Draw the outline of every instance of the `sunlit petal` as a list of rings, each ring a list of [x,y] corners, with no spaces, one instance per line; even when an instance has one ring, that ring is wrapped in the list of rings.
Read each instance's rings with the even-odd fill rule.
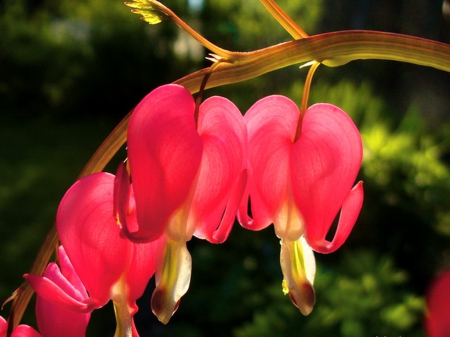
[[[198,180],[193,198],[190,215],[198,236],[217,243],[225,240],[232,226],[243,191],[243,178],[242,173],[245,167],[246,158],[247,133],[243,117],[235,105],[230,101],[221,97],[211,97],[203,102],[200,107],[198,122],[198,132],[203,143],[203,153]]]
[[[129,302],[134,302],[141,297],[150,279],[155,272],[156,264],[162,257],[166,240],[164,236],[163,236],[157,240],[150,243],[142,244],[134,244],[133,247],[132,258],[128,267],[127,274],[127,282],[129,290]]]
[[[176,85],[165,85],[156,89],[146,96],[135,109],[131,118],[128,130],[128,154],[136,202],[136,209],[139,228],[132,236],[138,241],[153,241],[161,236],[169,219],[173,214],[186,200],[191,191],[192,184],[198,172],[202,156],[203,146],[199,135],[196,130],[194,115],[195,104],[192,95],[183,87]]]
[[[57,214],[57,228],[60,239],[77,273],[85,286],[91,297],[104,304],[108,303],[110,296],[110,288],[118,280],[128,264],[130,251],[128,240],[120,237],[120,229],[116,224],[113,211],[113,202],[114,176],[107,173],[96,173],[83,178],[77,182],[67,191],[60,204]]]
[[[90,313],[94,309],[100,307],[102,303],[91,301],[80,301],[72,297],[63,290],[57,283],[63,283],[68,281],[61,275],[55,272],[52,278],[58,280],[55,282],[46,277],[29,274],[24,275],[25,278],[36,292],[40,296],[46,300],[56,305],[59,305],[74,312],[81,313]],[[55,268],[59,270],[57,266]]]
[[[362,159],[362,142],[359,132],[350,117],[343,111],[337,107],[329,104],[316,104],[308,109],[303,119],[301,136],[295,143],[292,149],[290,165],[292,172],[292,189],[296,205],[304,218],[306,229],[306,239],[313,249],[325,253],[332,252],[340,246],[348,235],[355,222],[362,204],[362,186],[357,187],[356,192],[352,192],[349,202],[351,210],[345,213],[345,223],[341,224],[335,236],[339,244],[324,244],[326,236],[337,214],[351,190],[359,171]]]
[[[251,107],[245,116],[249,137],[248,150],[249,176],[247,190],[250,196],[251,210],[253,217],[253,221],[246,221],[242,214],[248,201],[243,199],[243,204],[240,210],[239,218],[248,223],[243,226],[257,231],[275,222],[277,233],[281,238],[287,235],[293,240],[299,238],[303,231],[301,216],[296,210],[292,199],[291,182],[290,153],[295,135],[299,112],[297,106],[290,100],[283,96],[270,96],[260,100]]]
[[[41,337],[41,335],[35,330],[31,327],[26,325],[19,325],[18,327],[14,329],[11,335],[11,337]],[[48,337],[56,337],[56,335],[51,335]]]
[[[359,215],[363,202],[364,195],[363,191],[362,182],[360,181],[352,189],[344,200],[341,211],[335,235],[331,242],[325,239],[325,237],[320,235],[321,231],[316,232],[316,227],[313,226],[307,233],[312,248],[317,251],[323,253],[330,253],[335,251],[342,246],[350,234]],[[314,235],[317,235],[317,232],[320,234],[315,239]]]
[[[36,301],[36,315],[37,323],[40,333],[46,337],[56,337],[60,336],[75,337],[84,337],[88,323],[90,319],[90,313],[80,313],[70,310],[66,307],[49,301],[38,294]],[[87,294],[82,284],[66,255],[62,247],[59,248],[59,256],[61,268],[61,273],[59,273],[59,268],[53,263],[49,265],[45,271],[43,276],[54,282],[68,295],[74,299],[84,302],[89,302]]]

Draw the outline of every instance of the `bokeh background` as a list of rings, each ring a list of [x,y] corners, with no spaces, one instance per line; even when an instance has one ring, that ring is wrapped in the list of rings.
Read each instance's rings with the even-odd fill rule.
[[[141,336],[227,337],[312,336],[318,337],[403,336],[423,336],[424,295],[431,279],[450,266],[450,74],[428,68],[394,62],[376,61],[353,61],[339,68],[319,67],[312,85],[310,102],[328,102],[338,105],[350,114],[360,128],[364,143],[364,160],[359,179],[364,179],[365,199],[362,213],[347,243],[336,254],[317,255],[316,306],[310,317],[303,317],[281,290],[282,277],[279,265],[279,244],[272,227],[257,233],[246,231],[236,224],[227,242],[221,245],[213,245],[195,238],[187,245],[193,257],[193,274],[190,289],[183,298],[179,309],[166,327],[152,316],[149,306],[152,284],[140,302],[136,322]],[[169,21],[150,27],[119,0],[0,0],[0,302],[6,299],[20,284],[54,218],[58,202],[95,150],[118,122],[151,90],[208,65],[207,51]],[[279,4],[309,35],[348,29],[372,29],[414,35],[450,44],[450,25],[441,0],[278,0]],[[292,39],[256,0],[165,0],[164,4],[217,45],[230,50],[249,51]],[[206,96],[220,94],[234,101],[243,113],[257,100],[269,94],[284,94],[299,103],[307,70],[292,66],[256,79],[207,91]],[[108,305],[94,313],[86,336],[114,336],[114,317],[112,306]],[[106,170],[114,172],[116,164],[127,155],[124,147]],[[32,302],[23,322],[35,325]],[[7,318],[10,307],[8,303],[0,314]]]

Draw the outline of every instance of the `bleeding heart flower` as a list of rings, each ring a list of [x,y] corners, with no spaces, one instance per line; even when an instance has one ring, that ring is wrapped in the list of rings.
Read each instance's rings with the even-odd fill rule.
[[[87,176],[76,182],[66,193],[59,206],[56,219],[59,238],[76,272],[89,294],[89,298],[78,298],[59,283],[48,278],[28,274],[27,279],[39,295],[49,302],[57,303],[73,311],[80,313],[89,313],[94,309],[102,307],[111,299],[114,303],[119,324],[127,336],[132,332],[133,336],[137,336],[132,318],[138,309],[135,302],[143,293],[150,278],[154,273],[156,256],[161,253],[164,242],[164,237],[152,243],[142,244],[135,244],[120,236],[120,228],[117,224],[114,215],[114,189],[115,179],[114,175],[102,172]],[[129,216],[128,222],[132,221],[133,217]]]
[[[146,96],[135,109],[130,121],[128,131],[128,156],[136,203],[138,229],[134,232],[129,231],[127,235],[131,240],[148,242],[160,237],[163,233],[170,239],[176,241],[187,241],[194,234],[215,243],[223,242],[229,234],[245,183],[244,169],[246,153],[246,128],[242,115],[233,103],[223,97],[212,97],[203,102],[199,107],[198,120],[195,120],[195,102],[189,91],[180,86],[171,84],[159,87]]]
[[[296,243],[304,234],[307,243],[315,250],[322,253],[331,253],[343,244],[350,233],[361,209],[363,198],[362,182],[352,188],[362,162],[362,143],[360,135],[352,120],[344,111],[330,104],[317,104],[310,107],[301,121],[302,125],[300,138],[295,139],[300,113],[294,102],[283,96],[269,96],[255,103],[244,116],[248,131],[248,186],[238,216],[240,223],[248,229],[259,230],[273,223],[276,234],[282,241],[282,251],[289,252],[291,259],[281,257],[283,262],[289,260],[298,266],[303,266],[298,280],[286,275],[289,268],[283,268],[285,280],[296,305],[307,315],[315,302],[311,282],[307,276],[309,267],[304,264],[315,264],[313,257],[307,262],[303,259],[311,254],[304,254],[305,245]],[[342,209],[337,229],[333,239],[330,243],[326,237],[340,208]],[[247,206],[250,199],[252,218],[247,215]],[[308,298],[308,304],[302,304],[302,298]],[[283,251],[283,245],[288,246]]]
[[[128,134],[128,154],[131,180],[124,175],[120,178],[116,189],[119,196],[117,213],[125,235],[131,240],[137,242],[148,242],[156,239],[164,234],[167,240],[164,260],[156,271],[157,287],[152,298],[152,309],[162,323],[167,323],[177,306],[180,298],[186,292],[189,285],[191,266],[191,260],[185,244],[194,235],[214,243],[220,243],[226,240],[230,231],[245,188],[246,180],[245,166],[247,134],[243,117],[233,103],[223,97],[212,97],[204,101],[199,107],[197,121],[195,115],[195,102],[189,91],[180,86],[171,84],[159,87],[146,96],[135,109],[129,123]],[[137,227],[131,228],[123,215],[127,212],[119,208],[127,207],[130,187],[134,192],[137,221]]]
[[[44,272],[43,277],[32,275],[25,276],[33,287],[33,284],[39,291],[36,301],[36,314],[37,324],[40,332],[43,337],[59,336],[76,337],[84,337],[90,317],[90,313],[80,313],[61,307],[57,301],[49,301],[40,295],[42,293],[41,288],[42,284],[47,282],[52,283],[61,290],[75,301],[82,302],[89,299],[85,288],[72,266],[62,246],[58,250],[60,268],[56,263],[50,263]]]
[[[62,246],[60,246],[58,252],[60,268],[56,263],[50,263],[44,272],[43,277],[39,276],[26,274],[24,277],[29,281],[32,286],[35,285],[39,292],[36,299],[36,319],[40,334],[29,326],[23,325],[19,325],[12,333],[12,337],[57,337],[61,336],[76,337],[84,337],[90,317],[90,313],[82,313],[76,312],[61,306],[58,300],[53,300],[53,298],[58,298],[61,289],[64,293],[63,297],[70,297],[75,301],[81,301],[86,300],[88,296],[85,289],[68,258]],[[50,302],[41,296],[42,292],[51,292],[51,288],[58,289]],[[0,316],[0,337],[5,337],[7,325],[5,321]]]

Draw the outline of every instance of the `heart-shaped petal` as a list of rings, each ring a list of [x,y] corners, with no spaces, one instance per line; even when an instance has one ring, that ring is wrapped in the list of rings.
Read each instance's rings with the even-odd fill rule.
[[[245,119],[248,131],[248,169],[249,175],[247,187],[247,193],[250,198],[253,221],[246,217],[248,198],[244,198],[239,213],[238,217],[244,227],[254,230],[260,230],[274,222],[277,235],[281,238],[293,241],[298,240],[303,233],[303,220],[294,203],[292,192],[290,157],[299,116],[298,108],[291,100],[283,96],[276,95],[264,98],[255,103],[245,115]]]
[[[62,244],[76,271],[89,293],[91,298],[95,299],[101,303],[106,304],[110,298],[110,290],[113,284],[117,282],[126,268],[130,257],[130,241],[120,237],[120,229],[114,217],[113,208],[114,175],[102,172],[87,176],[78,181],[67,191],[60,204],[57,213],[57,230]]]
[[[129,238],[136,241],[153,241],[162,235],[170,218],[185,203],[192,191],[192,185],[196,178],[200,165],[203,148],[202,142],[196,128],[194,116],[195,102],[189,91],[180,86],[171,84],[159,87],[146,96],[135,109],[130,120],[128,131],[128,155],[135,196],[138,225],[138,230],[130,233]]]
[[[243,173],[246,163],[247,132],[243,117],[235,105],[230,101],[224,98],[215,96],[205,100],[199,108],[198,131],[203,143],[203,153],[198,180],[192,202],[190,220],[196,228],[196,236],[206,238],[209,242],[219,243],[225,241],[230,231],[245,187],[246,177]]]
[[[301,137],[292,145],[290,164],[292,175],[292,189],[295,202],[305,222],[306,230],[305,237],[310,246],[315,250],[322,253],[329,253],[334,251],[342,245],[350,233],[361,209],[363,198],[362,184],[358,184],[353,191],[352,188],[360,168],[362,160],[362,140],[357,128],[349,116],[342,110],[334,105],[321,103],[311,106],[306,112],[303,118]],[[332,243],[328,242],[325,238],[336,216],[342,207],[342,213],[338,227]]]

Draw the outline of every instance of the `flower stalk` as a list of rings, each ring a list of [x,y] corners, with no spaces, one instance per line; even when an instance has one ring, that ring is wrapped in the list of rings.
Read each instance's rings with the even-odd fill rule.
[[[150,0],[137,0],[129,2],[125,2],[126,5],[133,8],[133,13],[142,15],[141,19],[151,24],[156,24],[166,19],[172,21],[206,48],[221,57],[232,61],[235,53],[229,51],[219,47],[209,41],[178,17],[175,13],[158,1]]]
[[[309,35],[290,18],[282,9],[279,5],[272,0],[260,0],[261,2],[275,19],[279,22],[282,26],[294,39],[298,39],[307,38]]]
[[[308,107],[308,102],[310,90],[311,85],[313,76],[320,63],[318,62],[313,61],[313,62],[309,70],[306,78],[303,92],[302,97],[302,102],[300,108],[300,114],[295,135],[294,142],[298,140],[300,138],[301,134],[303,117]]]

